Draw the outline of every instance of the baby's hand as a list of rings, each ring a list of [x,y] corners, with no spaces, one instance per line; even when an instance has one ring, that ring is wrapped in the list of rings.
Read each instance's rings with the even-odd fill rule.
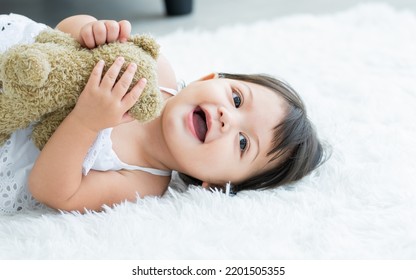
[[[77,117],[80,121],[90,129],[97,132],[105,128],[117,126],[119,124],[134,120],[126,113],[136,102],[141,94],[146,84],[146,79],[141,79],[128,93],[128,89],[133,79],[137,66],[136,64],[132,63],[128,66],[126,70],[117,82],[116,81],[125,59],[119,57],[112,65],[101,79],[105,62],[101,61],[95,66],[85,87],[79,98],[75,107],[71,114]]]
[[[90,49],[103,44],[118,41],[122,42],[126,42],[130,36],[131,32],[131,25],[129,21],[123,20],[119,22],[112,20],[102,20],[91,22],[83,26],[80,31],[80,36],[79,40],[81,45]]]

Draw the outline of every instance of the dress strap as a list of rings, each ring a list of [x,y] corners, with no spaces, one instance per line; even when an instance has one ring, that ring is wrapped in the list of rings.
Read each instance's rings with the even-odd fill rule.
[[[159,88],[160,90],[170,94],[174,96],[179,92],[175,89],[163,87],[159,86]]]
[[[158,169],[146,167],[139,166],[135,166],[124,163],[120,161],[120,162],[122,169],[129,170],[136,170],[145,172],[149,173],[153,175],[162,176],[171,176],[172,171]]]

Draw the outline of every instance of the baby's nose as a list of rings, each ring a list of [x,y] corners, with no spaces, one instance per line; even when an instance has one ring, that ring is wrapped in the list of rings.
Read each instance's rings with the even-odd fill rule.
[[[218,112],[219,116],[220,127],[221,131],[225,132],[227,131],[232,127],[233,121],[231,113],[224,107],[219,107],[219,108]]]

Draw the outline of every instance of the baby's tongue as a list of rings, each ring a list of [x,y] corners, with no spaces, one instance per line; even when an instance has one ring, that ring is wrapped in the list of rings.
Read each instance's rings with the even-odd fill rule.
[[[200,115],[195,113],[194,112],[193,122],[196,134],[197,134],[197,136],[201,142],[204,142],[206,136],[207,128],[205,119]]]

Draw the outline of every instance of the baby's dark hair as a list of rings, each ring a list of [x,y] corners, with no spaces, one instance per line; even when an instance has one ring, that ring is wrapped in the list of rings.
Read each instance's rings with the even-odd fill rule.
[[[302,178],[318,167],[323,162],[324,156],[324,149],[316,134],[315,128],[307,116],[305,106],[301,98],[291,86],[284,82],[276,78],[267,75],[261,74],[248,75],[244,74],[239,74],[219,73],[219,77],[249,82],[263,86],[275,92],[281,96],[287,101],[288,109],[284,120],[274,128],[274,136],[271,150],[267,153],[271,161],[279,159],[280,163],[275,167],[264,171],[238,184],[233,183],[233,192],[246,190],[269,189],[294,182]],[[179,177],[187,184],[200,185],[201,181],[180,172]]]

